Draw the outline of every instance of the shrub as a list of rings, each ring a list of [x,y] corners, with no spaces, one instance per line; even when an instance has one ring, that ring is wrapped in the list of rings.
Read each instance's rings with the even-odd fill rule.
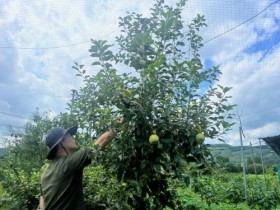
[[[243,179],[242,175],[238,174],[220,174],[219,176],[215,177],[206,176],[200,177],[197,181],[194,186],[195,192],[199,193],[209,206],[219,204],[227,203],[236,205],[242,203],[247,203],[248,206],[253,209],[271,209],[275,208],[279,204],[280,196],[280,191],[278,182],[277,177],[267,175],[265,184],[262,175],[247,175],[247,201],[246,201],[244,185]]]
[[[10,210],[15,210],[22,209],[20,210],[36,209],[39,204],[40,188],[40,176],[42,171],[35,170],[28,174],[24,170],[11,169],[9,170],[7,169],[0,172],[6,176],[2,183],[5,190],[1,198],[0,195],[0,203],[1,205],[9,207]]]
[[[129,190],[125,182],[119,183],[115,177],[100,166],[90,166],[84,169],[84,191],[86,207],[89,209],[120,209],[124,210],[127,209],[132,209],[127,203],[130,195]]]

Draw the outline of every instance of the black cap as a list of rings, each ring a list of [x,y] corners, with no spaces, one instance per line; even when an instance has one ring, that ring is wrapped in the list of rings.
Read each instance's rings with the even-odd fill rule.
[[[52,159],[54,154],[53,155],[53,150],[56,146],[57,145],[62,141],[66,133],[68,133],[72,135],[75,135],[77,131],[78,127],[77,125],[74,126],[68,129],[67,130],[61,127],[56,127],[49,131],[46,137],[46,144],[49,148],[50,150],[47,156],[47,159]]]

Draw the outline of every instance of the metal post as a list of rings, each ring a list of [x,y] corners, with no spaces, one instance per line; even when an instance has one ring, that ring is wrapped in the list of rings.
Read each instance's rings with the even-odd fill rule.
[[[244,181],[245,195],[246,203],[247,201],[247,183],[246,174],[245,167],[244,158],[243,147],[242,132],[242,128],[240,125],[239,130],[240,134],[241,148],[241,156],[242,160],[243,172]]]
[[[266,178],[264,169],[263,158],[262,147],[261,143],[261,139],[259,137],[259,142],[260,148],[261,158],[262,170],[264,178],[264,182],[266,190],[267,190]]]
[[[257,179],[257,173],[255,159],[253,149],[252,143],[250,142],[251,149],[253,162],[255,174]]]
[[[70,90],[72,91],[72,96],[71,103],[70,112],[70,116],[72,113],[72,108],[75,95],[76,91],[75,89]]]

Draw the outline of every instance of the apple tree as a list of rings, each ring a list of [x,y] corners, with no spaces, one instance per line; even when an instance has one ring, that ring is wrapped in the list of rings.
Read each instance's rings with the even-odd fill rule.
[[[232,125],[230,121],[234,105],[229,104],[229,92],[231,88],[222,86],[218,84],[221,73],[218,66],[209,67],[205,68],[201,60],[199,51],[203,44],[203,40],[198,31],[206,25],[204,16],[198,14],[188,25],[183,21],[182,14],[187,0],[179,0],[174,7],[165,5],[163,0],[157,0],[151,9],[151,13],[149,17],[134,13],[130,13],[119,19],[120,35],[116,37],[116,43],[110,44],[105,40],[92,40],[92,45],[89,51],[93,60],[92,66],[98,72],[94,75],[89,75],[84,65],[76,63],[73,67],[83,79],[84,85],[77,92],[71,104],[72,116],[78,120],[79,127],[83,129],[86,136],[99,135],[111,127],[119,131],[115,139],[98,160],[107,170],[115,174],[121,185],[132,194],[127,203],[135,209],[161,209],[168,206],[174,209],[179,206],[175,201],[175,193],[169,186],[167,181],[171,178],[185,178],[190,163],[195,164],[201,171],[206,166],[212,163],[213,159],[207,147],[204,143],[204,138],[218,138],[229,130]],[[120,116],[124,117],[124,122],[120,123],[116,119]]]

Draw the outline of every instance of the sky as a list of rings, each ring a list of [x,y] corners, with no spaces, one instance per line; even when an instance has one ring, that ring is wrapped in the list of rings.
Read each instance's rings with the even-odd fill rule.
[[[72,67],[75,62],[85,64],[90,74],[97,73],[90,66],[91,61],[89,55],[90,39],[104,39],[111,43],[115,43],[115,37],[121,33],[118,27],[118,18],[124,16],[129,12],[134,12],[149,16],[151,7],[154,1],[150,0],[139,1],[135,0],[97,0],[93,1],[87,0],[82,1],[78,0],[0,0],[0,144],[3,137],[10,135],[7,126],[11,125],[17,128],[21,128],[32,119],[32,115],[38,106],[40,112],[51,110],[53,115],[66,111],[66,104],[70,102],[72,90],[81,88],[82,80],[75,76],[76,72]],[[280,1],[266,0],[245,0],[241,1],[231,0],[189,0],[182,13],[186,26],[197,14],[204,15],[208,26],[200,31],[205,43],[201,51],[201,60],[208,65],[219,65],[222,73],[219,84],[232,87],[230,94],[232,98],[230,102],[238,105],[234,112],[239,115],[240,119],[236,116],[234,120],[237,124],[223,138],[228,145],[240,145],[239,125],[241,121],[244,134],[243,139],[243,145],[258,144],[260,138],[271,136],[280,135],[280,41]],[[215,139],[207,139],[205,143],[222,143]],[[175,0],[164,1],[169,5],[175,5]]]

